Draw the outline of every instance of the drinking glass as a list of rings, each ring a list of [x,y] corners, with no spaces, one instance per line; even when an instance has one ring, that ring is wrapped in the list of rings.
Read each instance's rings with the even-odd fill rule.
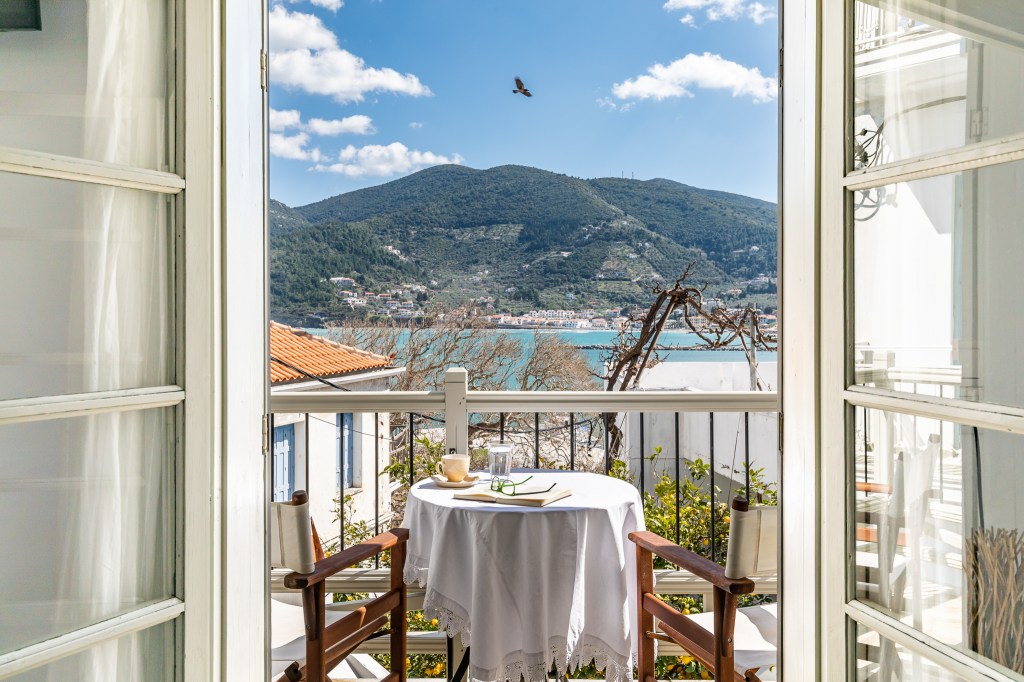
[[[498,442],[497,441],[488,443],[487,448],[488,452],[489,472],[491,477],[492,485],[496,481],[509,479],[511,471],[513,448],[510,443]]]

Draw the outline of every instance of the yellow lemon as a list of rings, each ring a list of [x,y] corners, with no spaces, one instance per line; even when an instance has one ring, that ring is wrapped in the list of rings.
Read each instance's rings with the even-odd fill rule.
[[[692,656],[684,656],[683,658],[682,656],[682,661],[684,664],[688,664],[692,663],[694,659],[693,658]]]
[[[710,675],[707,670],[702,670],[701,673],[701,678],[707,680],[707,679],[711,679]]]
[[[683,609],[682,613],[685,615],[690,615],[691,612],[690,609]]]
[[[430,624],[435,627],[437,626],[439,621],[435,618],[430,621]]]
[[[728,525],[730,522],[730,516],[726,516],[723,518],[723,522]]]

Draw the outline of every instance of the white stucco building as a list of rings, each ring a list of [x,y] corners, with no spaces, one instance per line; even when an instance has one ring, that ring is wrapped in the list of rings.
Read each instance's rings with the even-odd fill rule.
[[[311,514],[323,542],[329,544],[338,538],[341,528],[339,501],[342,491],[349,502],[345,510],[346,520],[364,521],[369,524],[388,513],[387,475],[378,475],[388,464],[389,451],[388,414],[356,413],[287,413],[274,415],[271,472],[272,497],[276,501],[288,500],[295,490],[306,490],[309,494]],[[393,366],[390,358],[354,348],[272,321],[270,325],[270,371],[271,393],[303,391],[336,392],[344,390],[387,391],[390,379],[405,370]]]

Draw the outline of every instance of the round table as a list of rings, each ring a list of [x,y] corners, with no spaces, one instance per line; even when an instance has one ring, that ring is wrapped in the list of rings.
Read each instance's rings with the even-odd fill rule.
[[[410,530],[405,582],[426,587],[424,609],[450,637],[460,635],[463,646],[469,647],[469,678],[479,681],[545,681],[552,666],[561,674],[593,661],[610,682],[631,681],[636,648],[635,546],[627,537],[630,532],[644,529],[642,502],[636,489],[621,480],[594,473],[516,470],[511,477],[518,481],[532,474],[529,486],[557,484],[571,488],[571,495],[541,508],[453,499],[457,490],[441,488],[429,478],[414,485],[407,501],[403,526]],[[486,474],[480,486],[487,488]]]

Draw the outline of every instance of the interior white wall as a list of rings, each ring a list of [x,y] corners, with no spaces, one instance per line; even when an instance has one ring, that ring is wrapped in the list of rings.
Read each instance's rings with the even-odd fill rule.
[[[0,127],[0,145],[78,156],[82,149],[84,95],[86,86],[88,6],[87,0],[41,0],[42,31],[20,31],[0,33]]]
[[[952,359],[952,221],[956,214],[957,180],[950,175],[888,187],[891,203],[884,204],[872,218],[854,224],[854,265],[856,272],[854,343],[857,349],[894,351],[895,367],[949,367]],[[863,219],[866,208],[854,215]]]
[[[83,349],[82,284],[82,263],[84,255],[84,240],[89,238],[89,232],[83,224],[82,196],[89,188],[70,182],[0,172],[0,197],[17,197],[17,201],[4,201],[4,209],[0,214],[0,291],[7,292],[0,300],[0,349],[6,359],[0,363],[0,399],[64,394],[82,390],[82,358],[75,352]]]
[[[53,560],[67,532],[60,492],[52,486],[29,487],[19,483],[17,488],[7,487],[0,489],[0,517],[6,520],[0,524],[0,546],[6,548],[4,573],[8,578],[0,581],[0,650],[10,650],[8,643],[23,636],[22,629],[32,626],[32,621],[53,616],[51,603],[45,603],[58,589],[60,576],[60,562]],[[67,461],[69,448],[82,437],[79,420],[64,420],[59,429],[39,422],[0,426],[0,466],[6,481],[59,481],[67,476]],[[37,548],[29,551],[14,551],[16,548]]]
[[[336,413],[312,413],[308,415],[293,413],[275,413],[273,425],[295,424],[296,434],[296,489],[306,489],[309,496],[311,514],[323,542],[328,543],[339,537],[341,529],[338,508],[337,476],[339,449]],[[373,530],[375,510],[374,484],[379,490],[381,529],[386,528],[390,513],[389,478],[386,474],[375,479],[375,471],[383,472],[389,463],[390,451],[389,414],[353,413],[353,486],[345,491],[349,498],[349,505],[345,511],[345,522],[364,522]],[[345,381],[348,388],[359,391],[382,391],[388,388],[388,379],[371,378],[361,381]],[[309,390],[329,392],[336,389],[324,386]],[[375,419],[380,440],[379,445],[375,443]],[[285,384],[274,390],[290,390]]]
[[[310,512],[323,542],[328,543],[338,536],[340,527],[336,507],[337,462],[338,458],[337,414],[310,414],[308,421],[308,451],[304,453],[304,465],[308,467],[309,475],[306,485],[310,501]]]
[[[979,396],[982,400],[1024,407],[1024,343],[1021,339],[1019,321],[1024,319],[1024,272],[1020,255],[1024,253],[1024,162],[994,166],[978,171],[965,192],[964,222],[975,226],[976,238],[977,326],[975,331],[978,349],[974,371],[965,367],[965,376],[976,376]],[[1022,436],[983,430],[979,434],[985,525],[1006,528],[1024,528],[1024,500],[1019,493],[1019,482],[1024,479],[1023,442]],[[995,56],[990,49],[986,59],[979,59],[978,76],[972,83],[971,97],[985,109],[989,136],[999,136],[1020,132],[1024,118],[1024,89],[1021,84],[1021,75],[1024,71],[1024,54],[1000,48]],[[977,490],[973,469],[965,462],[970,518],[976,518]],[[969,439],[964,452],[970,457],[974,450]]]

